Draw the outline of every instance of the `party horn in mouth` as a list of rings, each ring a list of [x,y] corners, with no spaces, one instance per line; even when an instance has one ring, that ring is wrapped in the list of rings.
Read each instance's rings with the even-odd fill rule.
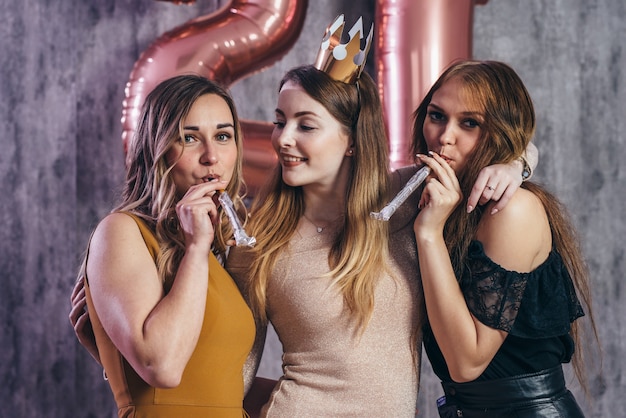
[[[427,177],[430,172],[429,166],[425,166],[420,169],[409,179],[405,185],[389,204],[388,204],[379,212],[371,212],[370,215],[373,219],[384,221],[388,221],[395,212],[399,206],[401,206],[406,200],[423,182]]]
[[[239,220],[233,203],[229,195],[225,190],[221,190],[219,194],[218,199],[225,211],[233,228],[235,240],[237,246],[244,246],[253,247],[256,243],[256,239],[247,235]]]

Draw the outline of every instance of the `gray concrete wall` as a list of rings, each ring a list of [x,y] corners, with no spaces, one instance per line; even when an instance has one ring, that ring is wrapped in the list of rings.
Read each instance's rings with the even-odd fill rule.
[[[69,296],[80,256],[91,229],[115,201],[123,176],[120,116],[125,84],[135,61],[146,47],[161,34],[189,20],[213,12],[226,1],[198,1],[196,5],[182,6],[151,0],[48,1],[40,0],[0,0],[0,221],[0,269],[3,289],[0,294],[0,417],[113,417],[113,399],[98,367],[78,345],[67,320]],[[539,127],[536,142],[542,156],[536,178],[548,185],[568,206],[578,227],[593,275],[595,306],[604,351],[604,375],[590,368],[593,403],[584,404],[589,417],[626,416],[625,382],[626,298],[621,285],[626,270],[624,252],[626,189],[625,173],[626,67],[626,7],[623,0],[492,0],[484,6],[477,6],[474,19],[474,57],[508,61],[524,79],[536,103]],[[303,34],[295,48],[273,67],[234,85],[232,89],[243,117],[271,121],[277,81],[287,68],[312,61],[321,30],[339,10],[347,13],[349,22],[362,13],[371,21],[375,1],[357,0],[349,1],[311,0]],[[440,392],[427,363],[420,401],[421,416],[435,417],[432,403]],[[276,367],[275,356],[268,355],[264,372],[271,375]]]

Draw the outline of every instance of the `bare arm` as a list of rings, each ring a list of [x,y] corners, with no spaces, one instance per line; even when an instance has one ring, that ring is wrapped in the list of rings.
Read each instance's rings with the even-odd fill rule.
[[[462,195],[456,175],[451,167],[438,155],[421,159],[431,167],[433,175],[425,187],[420,202],[420,211],[414,224],[420,268],[429,322],[446,362],[453,381],[461,382],[473,380],[483,372],[505,339],[507,333],[486,327],[477,320],[468,309],[454,273],[443,232],[446,221],[455,208],[462,200]]]
[[[185,367],[195,348],[203,321],[208,285],[208,261],[213,239],[213,225],[217,220],[217,209],[211,197],[215,190],[223,186],[216,181],[191,187],[177,206],[178,218],[185,237],[185,253],[177,269],[173,284],[166,295],[153,260],[133,219],[124,214],[116,213],[105,218],[96,229],[91,242],[87,271],[94,306],[105,330],[118,349],[142,378],[151,385],[157,387],[174,387],[178,385]]]
[[[424,189],[420,203],[421,210],[414,224],[421,273],[429,321],[436,339],[444,357],[453,380],[460,382],[474,380],[485,370],[506,338],[506,332],[488,327],[476,319],[468,309],[454,273],[443,234],[443,228],[449,216],[462,199],[459,185],[455,173],[444,160],[436,156],[423,160],[433,169],[434,177]],[[551,248],[551,236],[549,224],[542,205],[532,193],[526,190],[521,190],[514,195],[506,209],[492,216],[482,216],[476,237],[483,245],[487,256],[507,270],[526,272],[533,270],[546,259]]]

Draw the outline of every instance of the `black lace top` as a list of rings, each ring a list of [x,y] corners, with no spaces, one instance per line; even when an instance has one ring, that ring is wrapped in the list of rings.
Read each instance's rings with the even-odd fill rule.
[[[532,272],[522,273],[506,270],[487,257],[480,241],[473,241],[470,245],[467,264],[460,284],[467,304],[474,317],[486,325],[509,333],[503,344],[488,367],[477,380],[488,380],[538,371],[570,361],[574,351],[574,342],[569,334],[571,322],[584,315],[569,274],[560,255],[553,250],[544,262]],[[451,381],[448,370],[430,327],[426,323],[424,331],[424,345],[433,369],[442,381]]]

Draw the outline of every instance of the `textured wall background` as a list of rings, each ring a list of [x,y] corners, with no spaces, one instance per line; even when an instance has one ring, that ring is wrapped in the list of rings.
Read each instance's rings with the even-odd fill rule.
[[[113,204],[123,177],[120,119],[124,85],[139,54],[162,33],[196,17],[213,12],[226,1],[199,0],[194,6],[181,6],[150,0],[47,1],[41,0],[0,0],[0,241],[0,269],[2,280],[0,300],[0,417],[113,417],[113,400],[97,366],[77,343],[67,320],[69,294],[80,257],[91,229]],[[626,416],[626,400],[621,392],[626,388],[625,341],[626,296],[621,284],[626,270],[624,252],[626,189],[626,174],[622,163],[626,158],[626,50],[626,7],[623,0],[494,0],[476,8],[474,23],[474,57],[508,61],[520,73],[535,100],[539,127],[536,142],[542,158],[535,178],[549,185],[568,206],[577,224],[594,278],[595,309],[604,350],[604,369],[602,378],[596,368],[590,368],[593,403],[584,405],[589,417]],[[322,29],[341,10],[350,22],[363,13],[366,22],[373,20],[374,0],[311,1],[303,33],[294,50],[275,66],[232,87],[244,118],[271,120],[277,82],[287,68],[312,61]],[[434,417],[433,400],[441,393],[426,364],[420,400],[421,416]],[[270,375],[276,371],[276,351],[265,360],[263,373]]]

